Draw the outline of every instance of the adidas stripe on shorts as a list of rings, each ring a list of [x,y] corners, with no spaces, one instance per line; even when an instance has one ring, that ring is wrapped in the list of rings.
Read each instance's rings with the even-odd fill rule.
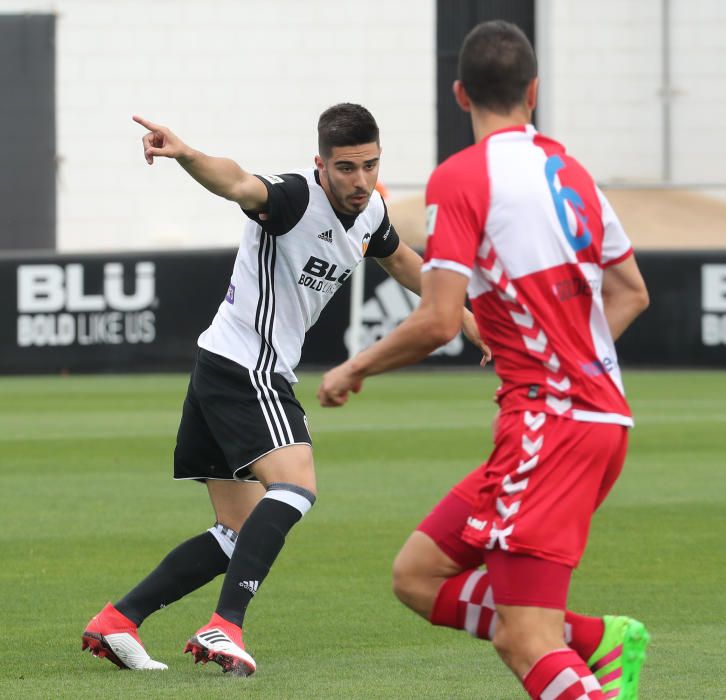
[[[251,370],[223,357],[199,348],[184,404],[174,454],[174,479],[189,479],[254,480],[249,468],[252,463],[273,450],[293,444],[312,444],[302,407],[295,397],[292,386],[281,374]]]

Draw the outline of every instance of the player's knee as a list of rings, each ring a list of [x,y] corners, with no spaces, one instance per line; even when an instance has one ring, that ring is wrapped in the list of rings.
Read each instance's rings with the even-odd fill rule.
[[[500,618],[497,622],[492,639],[492,644],[499,655],[505,663],[511,668],[515,666],[518,659],[523,652],[521,641],[517,630],[505,624]]]
[[[399,600],[410,607],[409,602],[414,595],[415,590],[416,576],[406,557],[400,554],[395,558],[392,569],[392,587],[394,594]]]
[[[521,624],[514,624],[501,617],[497,621],[492,641],[493,645],[502,658],[516,658],[527,654],[527,649],[539,634],[539,630],[535,628],[529,628]]]
[[[207,531],[212,535],[228,558],[231,558],[235,545],[238,534],[238,530],[230,526],[223,522],[218,521]]]
[[[317,490],[315,482],[311,482],[313,483],[308,483],[306,487],[304,487],[308,494],[313,497],[312,503],[313,502],[314,503],[317,498]]]
[[[294,483],[280,482],[267,484],[267,490],[264,498],[283,502],[290,506],[299,512],[301,518],[310,510],[315,503],[317,499],[315,491],[298,485]]]
[[[414,566],[408,558],[400,555],[394,560],[392,571],[392,589],[395,596],[405,605],[426,619],[429,619],[438,586],[438,582],[430,576],[425,574],[419,567]]]
[[[497,622],[492,643],[499,655],[509,668],[521,677],[534,663],[546,653],[551,650],[564,647],[564,642],[557,633],[545,625],[532,624],[528,622],[508,622],[500,617]]]
[[[512,641],[508,628],[503,624],[501,620],[498,620],[491,642],[496,651],[501,655],[509,653],[511,649]]]
[[[266,487],[268,492],[272,484],[289,484],[295,487],[303,489],[314,496],[317,494],[315,468],[311,448],[306,445],[292,445],[281,449],[275,450],[254,463],[251,468],[252,472]]]
[[[234,512],[236,511],[229,509],[220,509],[216,511],[216,522],[226,528],[230,530],[238,533],[245,521],[249,513]]]

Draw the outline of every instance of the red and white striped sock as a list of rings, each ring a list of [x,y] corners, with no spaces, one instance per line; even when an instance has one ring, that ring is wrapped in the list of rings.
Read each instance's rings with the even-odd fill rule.
[[[605,700],[605,696],[598,681],[582,659],[576,652],[569,648],[565,648],[548,653],[538,660],[523,679],[523,684],[529,695],[534,700]]]
[[[486,571],[478,570],[467,570],[445,581],[440,588],[429,620],[433,625],[445,626],[468,631],[474,637],[491,640],[496,622],[496,614],[492,591]]]
[[[431,624],[465,630],[476,637],[491,641],[497,617],[491,588],[486,570],[467,570],[445,581],[439,590],[430,619]],[[602,618],[585,616],[566,611],[565,616],[565,642],[584,659],[589,659],[597,648],[604,634],[604,623]]]

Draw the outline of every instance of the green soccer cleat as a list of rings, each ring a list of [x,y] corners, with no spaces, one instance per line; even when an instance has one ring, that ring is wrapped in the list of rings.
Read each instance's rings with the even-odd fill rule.
[[[588,661],[588,665],[602,686],[603,694],[607,700],[637,700],[640,670],[646,657],[645,651],[651,637],[641,622],[625,616],[604,616],[604,635],[598,647]]]

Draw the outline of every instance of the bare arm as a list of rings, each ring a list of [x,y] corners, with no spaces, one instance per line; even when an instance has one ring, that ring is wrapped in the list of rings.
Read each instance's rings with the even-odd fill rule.
[[[605,314],[613,339],[617,340],[638,315],[649,306],[649,295],[633,254],[622,262],[607,268],[604,273],[602,294]]]
[[[213,157],[191,148],[166,127],[151,122],[139,116],[133,116],[135,121],[150,131],[143,136],[144,155],[148,164],[153,164],[154,157],[163,157],[175,159],[193,178],[212,193],[238,203],[242,209],[259,211],[266,205],[268,196],[267,190],[263,183],[253,175],[245,171],[233,160],[226,158]]]
[[[421,276],[422,258],[410,247],[401,241],[395,252],[386,258],[375,258],[380,266],[400,284],[421,297]],[[482,366],[486,365],[491,359],[491,351],[482,339],[473,315],[468,309],[463,308],[461,328],[468,340],[483,353]]]
[[[468,279],[464,276],[450,270],[434,269],[422,275],[422,294],[420,304],[412,314],[387,336],[349,360],[326,373],[318,392],[318,397],[322,405],[331,407],[343,405],[347,400],[350,391],[359,392],[363,381],[366,377],[420,361],[437,348],[451,340],[461,328],[463,308]]]
[[[421,274],[422,258],[411,248],[402,241],[401,241],[394,253],[387,257],[383,258],[375,258],[379,265],[392,277],[403,286],[419,296],[421,295]]]

